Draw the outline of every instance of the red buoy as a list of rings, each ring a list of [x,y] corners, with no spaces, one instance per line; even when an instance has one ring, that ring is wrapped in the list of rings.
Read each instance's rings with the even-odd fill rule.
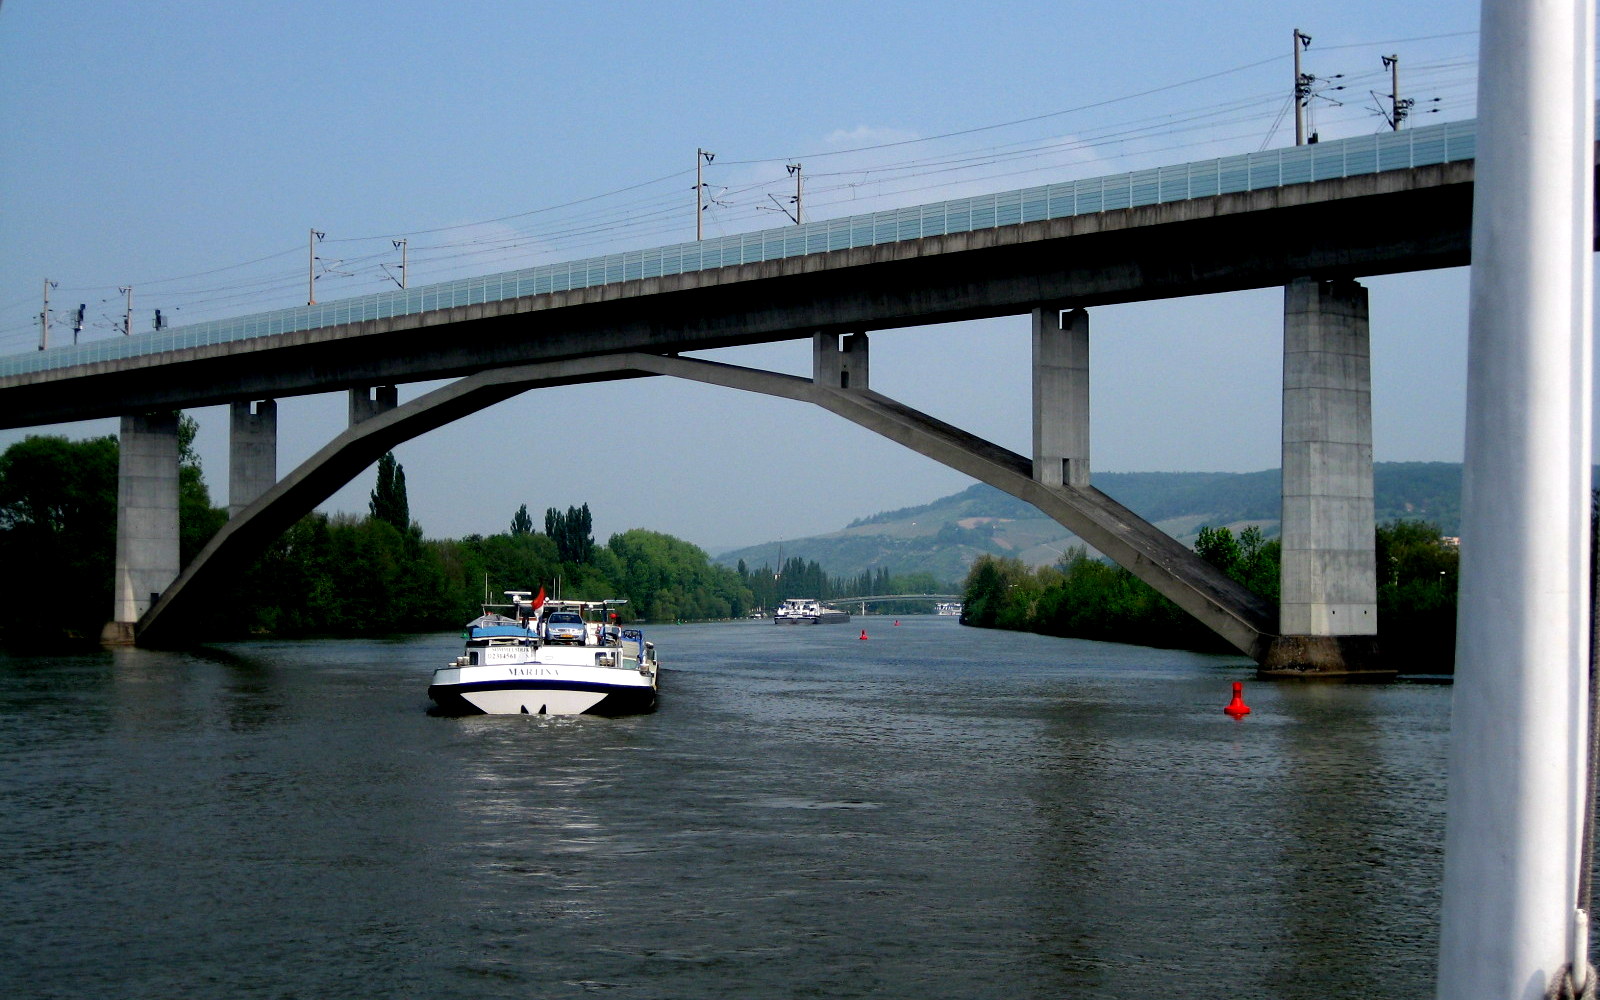
[[[867,640],[868,636],[867,631],[863,629],[860,634],[859,639],[862,640]]]
[[[899,627],[900,623],[898,620],[895,620],[893,624],[895,627]]]
[[[1232,700],[1224,709],[1225,713],[1236,719],[1241,718],[1252,710],[1244,703],[1242,692],[1242,682],[1234,682]]]

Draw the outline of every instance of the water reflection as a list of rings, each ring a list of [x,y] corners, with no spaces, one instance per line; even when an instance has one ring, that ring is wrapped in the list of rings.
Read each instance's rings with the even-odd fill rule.
[[[1442,871],[1444,758],[1448,719],[1432,712],[1424,717],[1396,710],[1412,706],[1418,693],[1432,703],[1445,691],[1360,685],[1284,684],[1277,691],[1280,709],[1289,721],[1280,746],[1285,759],[1284,838],[1279,865],[1286,895],[1285,954],[1292,957],[1276,985],[1286,991],[1313,980],[1344,996],[1371,995],[1392,990],[1394,979],[1425,984],[1432,978],[1437,946],[1438,886]],[[1378,938],[1399,944],[1389,962],[1377,962],[1362,944]]]

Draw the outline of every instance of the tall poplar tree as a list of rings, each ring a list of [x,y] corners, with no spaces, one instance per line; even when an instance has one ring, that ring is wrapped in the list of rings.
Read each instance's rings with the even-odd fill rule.
[[[510,525],[510,533],[513,537],[529,535],[533,532],[532,520],[528,512],[526,504],[522,504],[514,515]]]
[[[377,469],[377,484],[370,496],[369,510],[372,518],[390,523],[404,536],[410,527],[409,509],[403,467],[396,460],[392,451],[379,458]]]

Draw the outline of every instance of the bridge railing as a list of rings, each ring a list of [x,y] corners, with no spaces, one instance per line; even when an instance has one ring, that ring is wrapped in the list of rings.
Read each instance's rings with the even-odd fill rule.
[[[191,324],[168,330],[0,357],[0,376],[177,350],[607,284],[995,228],[1024,223],[1473,159],[1475,155],[1475,119],[1051,184],[641,250],[630,251],[303,306]]]

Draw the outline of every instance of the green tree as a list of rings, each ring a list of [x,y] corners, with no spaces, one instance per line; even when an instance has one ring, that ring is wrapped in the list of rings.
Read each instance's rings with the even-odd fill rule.
[[[370,495],[369,508],[371,517],[388,523],[403,535],[409,532],[410,526],[409,508],[403,467],[396,460],[393,452],[388,452],[378,460],[376,486]]]
[[[114,436],[72,442],[63,436],[29,436],[0,453],[0,572],[0,634],[10,646],[49,645],[66,639],[97,640],[100,627],[111,613],[116,532],[119,446]]]
[[[1405,672],[1447,673],[1453,671],[1459,554],[1457,549],[1443,540],[1436,523],[1398,520],[1377,526],[1375,544],[1380,651],[1386,662]]]
[[[970,569],[964,587],[964,618],[968,623],[982,627],[1009,627],[1004,623],[1017,621],[1020,616],[1018,608],[1018,596],[1012,591],[1029,573],[1019,559],[986,555],[979,556]]]
[[[569,507],[565,514],[552,507],[547,509],[545,517],[545,534],[555,542],[560,559],[564,563],[586,564],[592,560],[595,546],[592,534],[592,520],[588,506],[586,502],[580,507]]]
[[[198,422],[185,412],[180,416],[178,428],[179,448],[179,523],[180,565],[187,565],[226,522],[228,514],[226,509],[213,506],[202,468],[200,456],[193,446],[199,427]]]
[[[712,565],[705,552],[692,544],[662,533],[639,529],[633,529],[610,537],[606,549],[615,562],[623,597],[628,598],[633,616],[658,620],[727,618],[742,616],[752,605],[752,595],[735,569]]]
[[[531,517],[528,512],[526,504],[522,504],[514,515],[510,525],[510,533],[514,536],[523,536],[532,534],[533,526]]]
[[[1208,526],[1201,526],[1194,547],[1196,554],[1215,567],[1225,573],[1231,573],[1240,559],[1240,548],[1230,529],[1226,527],[1212,528]]]

